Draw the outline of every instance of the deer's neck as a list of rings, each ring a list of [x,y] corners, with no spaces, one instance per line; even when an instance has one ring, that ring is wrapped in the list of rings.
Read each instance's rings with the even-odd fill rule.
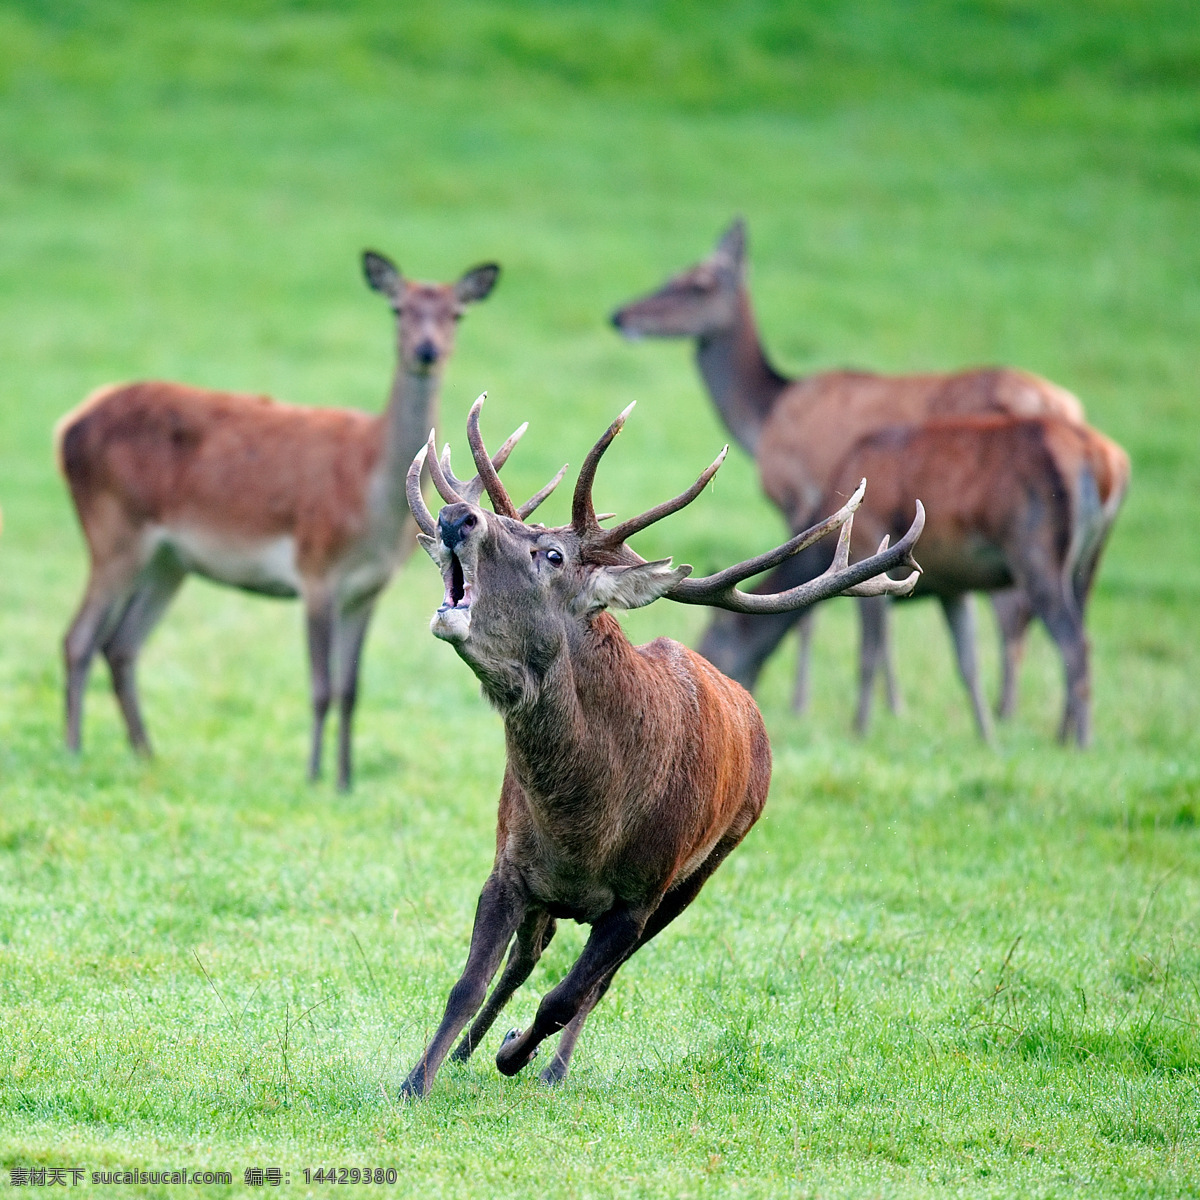
[[[409,371],[401,364],[397,368],[387,408],[383,416],[384,428],[384,447],[382,474],[387,507],[399,519],[409,514],[406,492],[407,472],[414,458],[425,443],[436,420],[441,373],[417,374]]]
[[[732,436],[751,455],[755,455],[762,427],[776,400],[790,381],[775,370],[767,360],[757,329],[748,292],[743,286],[738,292],[736,320],[727,329],[697,339],[696,356],[698,367],[712,398]]]

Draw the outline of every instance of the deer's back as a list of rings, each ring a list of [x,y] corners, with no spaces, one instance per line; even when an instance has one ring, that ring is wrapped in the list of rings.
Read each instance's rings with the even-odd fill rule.
[[[832,481],[833,473],[855,443],[870,432],[893,426],[915,424],[931,419],[978,414],[1008,414],[1027,417],[1051,415],[1073,422],[1083,422],[1083,409],[1072,393],[1040,377],[1012,368],[981,368],[952,373],[932,373],[897,376],[848,371],[829,371],[799,380],[784,391],[768,418],[759,441],[758,462],[764,489],[795,525],[808,522]]]
[[[265,397],[206,390],[173,383],[141,382],[101,390],[61,421],[56,431],[58,457],[86,529],[90,508],[117,506],[131,523],[196,528],[217,537],[226,531],[247,538],[290,536],[326,543],[353,533],[341,526],[361,520],[368,475],[379,460],[378,419],[352,410],[308,409],[276,403]]]
[[[911,522],[916,497],[922,499],[927,516],[918,554],[924,572],[919,591],[1005,587],[1012,582],[1014,568],[1032,555],[1063,567],[1069,563],[1080,540],[1104,535],[1128,477],[1127,458],[1116,444],[1086,426],[1059,419],[979,416],[932,420],[921,425],[881,430],[860,440],[839,467],[833,489],[839,494],[867,477],[867,493],[854,526],[855,555],[872,554],[884,533],[897,537]]]

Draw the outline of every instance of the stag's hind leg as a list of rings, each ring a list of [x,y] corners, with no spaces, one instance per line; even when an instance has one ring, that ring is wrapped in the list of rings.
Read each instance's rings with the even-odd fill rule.
[[[541,1083],[555,1085],[565,1080],[576,1043],[588,1016],[609,988],[619,966],[673,921],[696,897],[706,881],[741,840],[745,833],[726,837],[719,842],[707,859],[688,879],[666,893],[658,907],[651,914],[637,941],[622,960],[607,973],[588,995],[563,1030],[551,1060],[540,1074]]]
[[[144,642],[165,611],[185,577],[185,573],[175,560],[160,559],[154,561],[143,573],[115,628],[103,642],[101,648],[109,665],[115,693],[125,722],[130,743],[137,752],[150,756],[151,748],[141,714],[136,685],[136,662]]]
[[[802,612],[796,623],[799,644],[792,702],[792,710],[797,714],[803,714],[807,709],[810,696],[811,648],[815,619],[815,608],[810,608]]]
[[[860,735],[865,734],[869,726],[874,684],[880,665],[886,665],[888,642],[887,632],[888,602],[886,595],[859,599],[858,603],[860,620],[859,687],[854,729]]]

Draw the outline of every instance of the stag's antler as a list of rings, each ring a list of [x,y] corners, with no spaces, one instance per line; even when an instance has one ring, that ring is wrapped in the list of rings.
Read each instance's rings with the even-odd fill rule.
[[[707,577],[684,580],[665,595],[678,602],[725,608],[737,612],[764,614],[795,611],[836,595],[872,596],[877,595],[908,595],[913,589],[922,570],[912,555],[912,549],[924,528],[925,516],[923,505],[917,499],[915,518],[903,538],[889,549],[889,537],[884,538],[876,554],[853,565],[848,563],[853,517],[865,494],[865,478],[845,505],[837,513],[772,550]],[[783,592],[765,595],[740,591],[735,585],[774,566],[813,544],[840,526],[835,556],[829,568],[813,580]],[[910,574],[900,581],[887,577],[886,572],[901,566],[912,568]]]
[[[912,591],[921,569],[912,556],[912,548],[924,527],[924,508],[917,500],[915,520],[899,543],[890,548],[886,536],[875,555],[851,566],[848,560],[853,515],[861,503],[867,483],[864,479],[848,502],[836,514],[771,551],[705,578],[684,580],[665,595],[669,599],[751,613],[776,613],[802,608],[838,594],[865,596],[889,594],[906,595]],[[727,446],[691,487],[676,497],[607,531],[600,528],[591,496],[597,466],[633,408],[632,404],[620,414],[587,455],[576,485],[572,508],[572,528],[581,536],[585,555],[607,554],[644,562],[624,543],[629,537],[692,502],[720,468],[727,452]],[[773,567],[840,527],[839,540],[832,565],[818,578],[785,592],[764,595],[739,591],[735,584]],[[913,569],[904,580],[892,580],[884,573],[902,565]]]
[[[551,481],[519,507],[514,506],[497,474],[528,427],[526,421],[508,437],[494,456],[489,456],[479,430],[479,414],[487,395],[485,391],[475,401],[468,415],[468,436],[478,473],[469,481],[461,481],[452,473],[449,443],[445,446],[440,460],[436,454],[435,432],[431,430],[427,444],[419,451],[407,474],[406,489],[409,506],[421,530],[428,536],[436,535],[436,522],[424,502],[420,487],[420,477],[423,466],[428,462],[431,477],[439,494],[448,503],[463,502],[476,503],[486,489],[497,513],[524,521],[553,491],[563,477],[567,468],[566,463]]]

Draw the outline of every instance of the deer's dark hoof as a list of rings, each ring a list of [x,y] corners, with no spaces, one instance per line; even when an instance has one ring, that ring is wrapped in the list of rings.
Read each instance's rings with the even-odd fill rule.
[[[549,1087],[554,1087],[563,1083],[567,1077],[568,1067],[556,1058],[539,1074],[539,1079],[542,1084]]]

